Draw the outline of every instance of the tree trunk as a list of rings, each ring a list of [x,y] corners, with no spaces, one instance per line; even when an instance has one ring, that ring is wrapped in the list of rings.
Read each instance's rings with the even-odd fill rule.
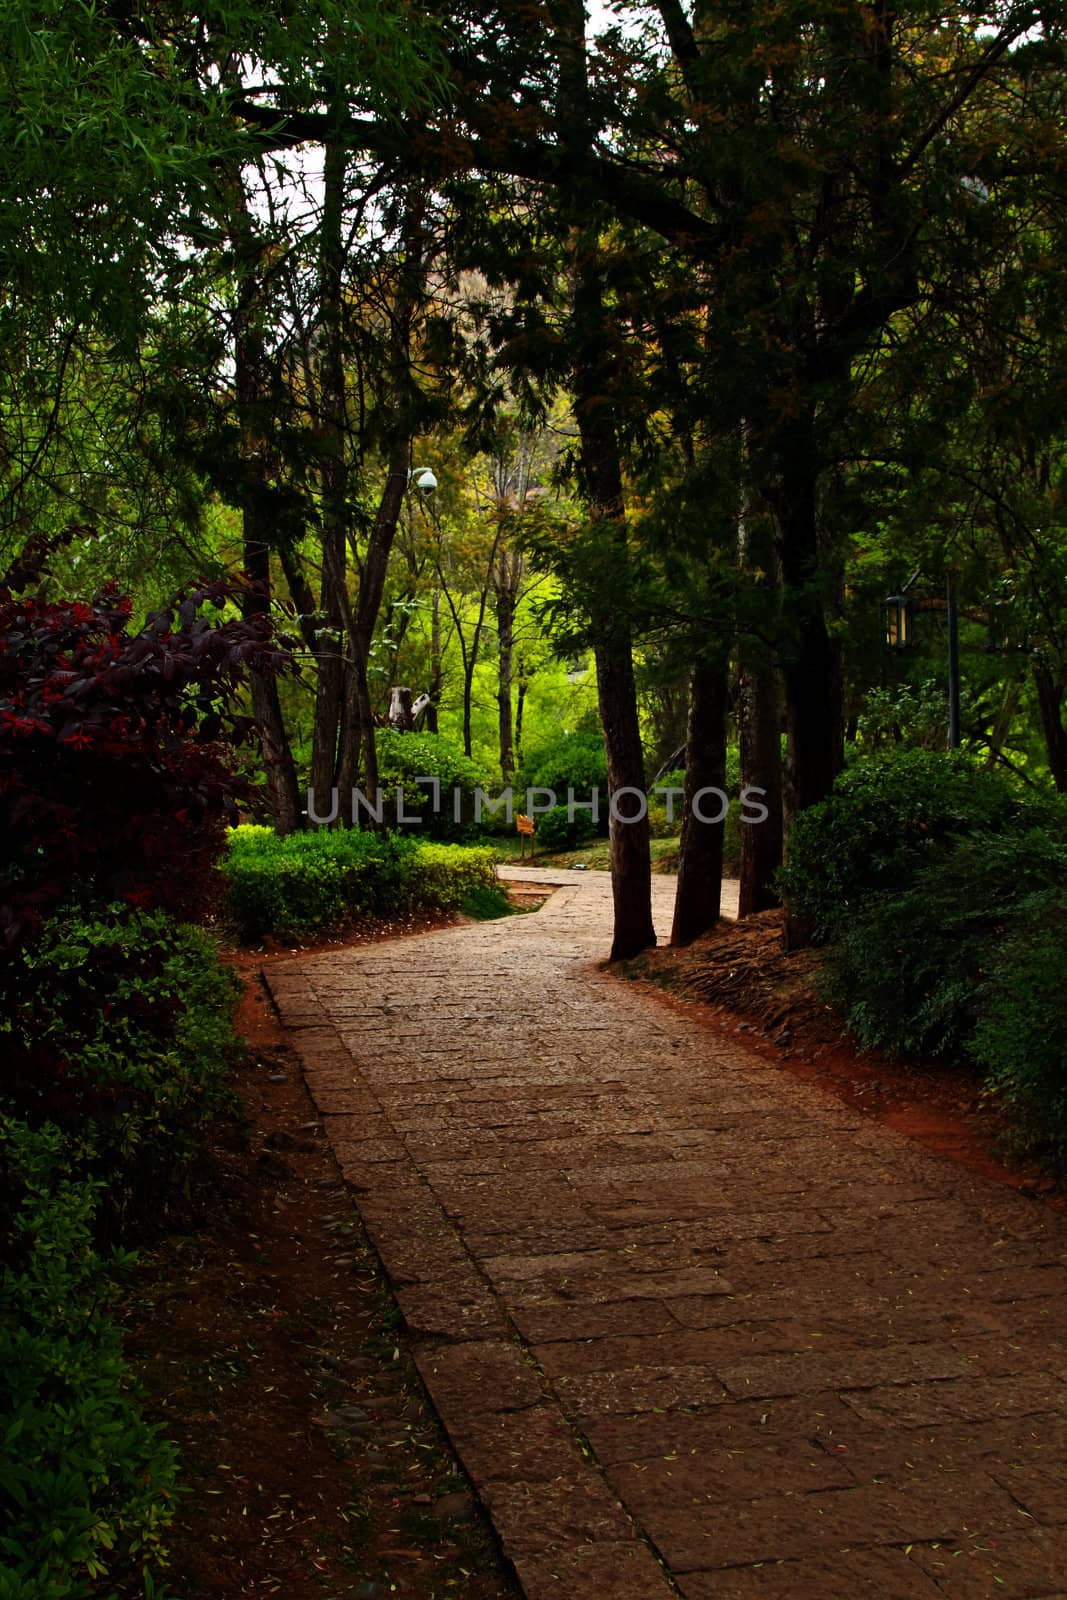
[[[1067,792],[1067,732],[1063,720],[1063,703],[1067,681],[1062,673],[1056,678],[1045,662],[1034,661],[1033,672],[1049,766],[1057,791],[1061,793]]]
[[[363,787],[371,796],[378,785],[375,723],[368,676],[371,644],[383,594],[388,562],[407,484],[408,443],[399,440],[394,444],[389,463],[390,470],[371,533],[356,605],[349,619],[349,662],[346,674],[337,785],[346,804],[362,759]]]
[[[786,822],[828,795],[843,764],[843,726],[840,653],[828,630],[826,615],[827,576],[821,557],[818,523],[818,491],[819,466],[813,409],[806,409],[790,423],[778,426],[764,442],[764,467],[772,468],[765,493],[775,515],[782,584],[782,619],[780,657],[785,704],[788,759],[784,795]],[[787,905],[785,931],[787,949],[807,944],[811,932],[792,915]]]
[[[611,960],[627,958],[656,943],[651,911],[651,861],[647,808],[639,821],[619,820],[614,802],[622,788],[644,793],[644,766],[633,665],[632,630],[627,601],[630,565],[624,509],[622,471],[616,416],[620,376],[613,350],[613,330],[603,304],[601,239],[595,207],[577,190],[563,202],[570,225],[571,311],[569,333],[581,490],[600,542],[600,559],[611,576],[601,607],[594,604],[590,630],[597,671],[599,707],[605,742],[612,807],[610,826],[614,927]],[[557,9],[558,91],[556,110],[562,148],[577,164],[584,158],[593,139],[585,40],[584,0],[562,0]]]
[[[300,560],[295,551],[282,545],[278,553],[291,598],[296,609],[298,626],[306,649],[314,655],[317,647],[315,638],[317,609],[313,592],[302,567]]]
[[[509,582],[510,566],[505,553],[501,563],[503,569],[497,589],[498,657],[498,721],[501,779],[505,787],[511,780],[515,766],[512,726],[512,693],[514,626],[516,607],[516,596]]]
[[[772,658],[757,659],[753,648],[742,666],[739,682],[740,789],[757,788],[765,792],[756,799],[767,808],[768,816],[763,822],[740,823],[741,846],[739,896],[739,919],[780,904],[771,882],[783,859],[783,822],[780,695],[778,678]]]
[[[825,578],[820,559],[817,506],[818,464],[813,416],[810,412],[787,429],[780,429],[770,442],[776,479],[767,496],[775,512],[783,589],[784,621],[781,654],[788,745],[787,810],[790,818],[827,796],[843,763],[843,723],[839,651],[829,634],[825,608]]]
[[[605,739],[609,791],[613,802],[610,823],[611,867],[614,910],[614,929],[610,960],[626,959],[657,943],[651,912],[651,860],[647,812],[638,820],[624,820],[636,805],[636,795],[615,806],[614,799],[623,788],[644,792],[644,771],[629,628],[599,636],[595,647],[600,715]]]
[[[270,551],[265,528],[266,478],[265,436],[266,432],[265,355],[257,320],[258,285],[250,265],[240,294],[235,321],[235,390],[242,437],[243,469],[241,487],[243,561],[246,572],[256,586],[241,602],[245,616],[269,613],[271,602]],[[296,771],[282,713],[277,679],[272,675],[251,674],[252,706],[275,831],[283,835],[299,830],[303,821]],[[245,253],[254,250],[243,208],[237,223]]]
[[[612,798],[610,828],[614,929],[610,960],[626,959],[657,943],[651,909],[651,854],[647,811],[638,821],[627,818],[635,797],[629,796],[626,818],[617,814],[613,798],[624,788],[644,793],[644,763],[634,674],[631,625],[624,606],[617,604],[629,564],[620,455],[612,410],[605,400],[612,388],[609,350],[600,284],[597,240],[592,233],[577,237],[573,292],[574,320],[577,335],[574,374],[575,412],[580,440],[583,487],[595,523],[599,526],[603,562],[611,569],[613,580],[610,606],[591,618],[597,676],[599,707],[606,748],[609,792]]]
[[[394,685],[390,690],[387,721],[390,726],[404,732],[413,731],[415,723],[413,704],[413,692],[410,687]]]
[[[336,783],[344,797],[350,793],[362,756],[364,791],[372,795],[378,785],[374,716],[369,683],[370,651],[382,601],[390,556],[408,482],[411,438],[415,425],[410,413],[412,325],[425,288],[425,243],[422,221],[425,205],[423,193],[413,187],[407,195],[402,226],[403,261],[393,300],[388,352],[388,405],[393,408],[389,423],[388,473],[363,564],[357,602],[348,615],[349,666],[345,677]]]
[[[528,679],[520,667],[517,683],[515,721],[515,733],[514,756],[516,769],[521,766],[522,758],[522,744],[525,702],[528,684]]]
[[[311,781],[317,796],[327,794],[335,779],[344,676],[343,644],[347,603],[346,557],[347,553],[347,481],[345,391],[343,339],[344,190],[348,151],[337,141],[329,141],[325,151],[319,287],[322,353],[317,422],[321,453],[319,468],[322,499],[322,547],[321,610],[325,636],[317,651],[317,674],[312,746]]]
[[[742,806],[739,899],[739,919],[779,904],[770,882],[781,864],[783,847],[783,806],[781,744],[781,691],[773,639],[777,635],[780,612],[780,579],[773,530],[767,512],[749,499],[744,502],[739,524],[739,560],[745,580],[751,585],[761,573],[768,600],[765,626],[760,637],[743,634],[739,642],[738,719],[740,754],[740,790],[755,788],[765,792],[756,799],[766,807],[768,815],[762,822],[745,823]]]
[[[686,747],[684,808],[671,945],[685,946],[712,928],[720,917],[725,813],[725,799],[717,795],[701,796],[700,790],[715,789],[725,796],[726,768],[726,718],[728,699],[728,664],[721,654],[700,656],[691,673]]]

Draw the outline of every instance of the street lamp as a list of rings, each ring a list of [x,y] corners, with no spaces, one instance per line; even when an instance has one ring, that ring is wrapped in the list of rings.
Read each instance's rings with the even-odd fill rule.
[[[905,592],[886,597],[886,643],[896,649],[906,649],[913,644],[914,601]]]

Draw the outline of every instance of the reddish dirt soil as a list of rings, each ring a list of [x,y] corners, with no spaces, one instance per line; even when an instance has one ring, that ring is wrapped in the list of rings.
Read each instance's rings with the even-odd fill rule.
[[[126,1307],[127,1348],[149,1396],[149,1413],[179,1446],[185,1499],[169,1539],[172,1561],[167,1590],[197,1598],[281,1595],[286,1600],[371,1600],[392,1595],[421,1600],[503,1600],[518,1593],[411,1363],[398,1312],[333,1161],[281,1027],[255,972],[272,956],[232,956],[247,983],[238,1023],[251,1049],[235,1083],[244,1116],[221,1124],[196,1180],[187,1229],[142,1255]],[[394,924],[361,931],[338,945],[414,928]]]
[[[1067,1197],[1057,1193],[1057,1184],[1012,1148],[1006,1121],[982,1095],[978,1077],[962,1068],[892,1061],[879,1052],[864,1050],[842,1033],[840,1019],[818,994],[813,981],[821,959],[818,950],[785,951],[782,946],[782,912],[769,910],[738,923],[722,922],[712,933],[684,950],[659,948],[625,965],[626,975],[655,983],[688,1012],[697,1011],[711,1028],[746,1042],[792,1075],[807,1079],[851,1105],[955,1162],[1067,1209]]]

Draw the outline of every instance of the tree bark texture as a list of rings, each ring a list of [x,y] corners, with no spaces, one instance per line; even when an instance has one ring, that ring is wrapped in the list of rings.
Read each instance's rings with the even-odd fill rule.
[[[258,286],[251,270],[241,289],[235,321],[235,389],[242,439],[241,507],[244,568],[255,587],[242,601],[245,617],[271,612],[270,549],[266,529],[265,355],[257,322]],[[251,674],[252,707],[275,830],[282,835],[299,830],[303,821],[295,766],[282,713],[277,680],[273,675]]]
[[[721,653],[700,656],[690,677],[685,766],[684,808],[671,945],[685,946],[711,929],[720,917],[725,814],[716,821],[702,819],[718,816],[725,808],[717,795],[701,796],[700,791],[708,788],[726,792],[726,722],[728,699],[728,661]]]
[[[327,143],[324,162],[324,185],[319,272],[319,321],[322,351],[318,396],[319,469],[322,513],[322,563],[320,606],[322,635],[316,654],[316,690],[312,743],[311,782],[317,796],[326,794],[335,780],[344,673],[344,642],[347,601],[347,472],[345,382],[343,338],[344,198],[347,151],[336,139]]]
[[[1034,679],[1049,766],[1057,791],[1061,793],[1067,792],[1067,732],[1063,720],[1063,705],[1067,682],[1063,674],[1056,676],[1044,662],[1036,661],[1033,668]]]
[[[769,814],[763,822],[740,824],[739,919],[777,905],[780,900],[770,884],[782,861],[784,820],[781,748],[781,690],[775,644],[781,600],[778,560],[770,516],[749,496],[744,500],[739,524],[738,553],[744,581],[752,584],[760,573],[767,593],[766,624],[760,636],[743,632],[738,643],[738,719],[741,791],[752,787],[764,791],[759,798]]]

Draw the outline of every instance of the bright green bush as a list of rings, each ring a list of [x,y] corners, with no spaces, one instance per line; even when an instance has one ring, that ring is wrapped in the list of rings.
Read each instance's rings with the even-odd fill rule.
[[[576,849],[596,834],[590,811],[576,809],[572,820],[568,815],[568,807],[560,804],[536,818],[536,841],[539,849],[553,853]],[[606,796],[601,798],[606,804]]]
[[[595,832],[607,835],[609,823],[607,766],[603,738],[598,734],[575,733],[562,736],[525,755],[514,785],[517,809],[525,809],[525,795],[530,788],[553,790],[565,813],[569,787],[573,789],[576,802],[587,801],[593,788],[600,790],[600,813]]]
[[[138,1576],[160,1560],[162,1536],[174,1509],[175,1451],[140,1414],[137,1394],[125,1365],[119,1331],[105,1312],[113,1292],[106,1264],[91,1243],[97,1185],[65,1173],[62,1134],[53,1127],[35,1132],[7,1117],[0,1119],[0,1261],[0,1594],[7,1600],[87,1600]],[[137,1592],[149,1592],[143,1578]]]
[[[1011,1110],[1032,1147],[1054,1167],[1067,1169],[1067,942],[1067,889],[1061,880],[1021,899],[1012,929],[993,951],[983,1010],[968,1046],[971,1056],[986,1073],[986,1087]]]
[[[393,915],[420,908],[450,910],[458,908],[470,887],[494,882],[492,850],[416,839],[411,833],[375,833],[350,829],[321,830],[279,838],[268,830],[241,828],[231,833],[230,853],[221,866],[228,885],[228,905],[242,939],[249,943],[269,936],[295,941],[371,916]]]
[[[0,1107],[36,1125],[48,1120],[63,1129],[68,1159],[78,1171],[101,1181],[101,1221],[120,1234],[158,1223],[162,1197],[195,1156],[200,1133],[224,1102],[226,1077],[239,1049],[231,1025],[238,983],[220,961],[214,943],[197,928],[175,924],[163,913],[143,914],[117,904],[90,912],[72,909],[49,918],[36,939],[8,955],[0,971]]]
[[[280,837],[269,830],[236,829],[231,833],[229,854],[222,862],[229,911],[244,941],[252,942],[271,935],[291,942],[363,917],[385,915],[410,908],[410,867],[418,845],[411,835],[342,828],[317,830]]]
[[[418,845],[410,870],[407,889],[409,905],[414,908],[457,910],[470,891],[496,886],[495,853],[491,847],[470,847],[437,843],[426,843]]]
[[[490,781],[485,771],[445,736],[426,733],[401,733],[394,729],[382,729],[376,735],[380,785],[385,805],[384,820],[387,825],[396,821],[397,787],[404,788],[404,811],[409,816],[420,815],[423,819],[415,831],[430,838],[456,840],[468,837],[474,828],[474,790],[479,787],[491,793]],[[414,779],[420,776],[438,779],[440,786],[440,808],[436,813],[433,808],[433,789],[427,785],[416,785]],[[459,820],[455,816],[454,793],[460,793]]]
[[[844,930],[870,895],[904,892],[924,866],[948,852],[958,839],[974,834],[1014,830],[1046,819],[1047,809],[1021,796],[1013,785],[1000,775],[975,769],[962,757],[911,749],[889,757],[857,763],[839,776],[830,798],[800,814],[790,834],[787,862],[777,880],[796,917],[810,926],[815,939],[833,939]]]

